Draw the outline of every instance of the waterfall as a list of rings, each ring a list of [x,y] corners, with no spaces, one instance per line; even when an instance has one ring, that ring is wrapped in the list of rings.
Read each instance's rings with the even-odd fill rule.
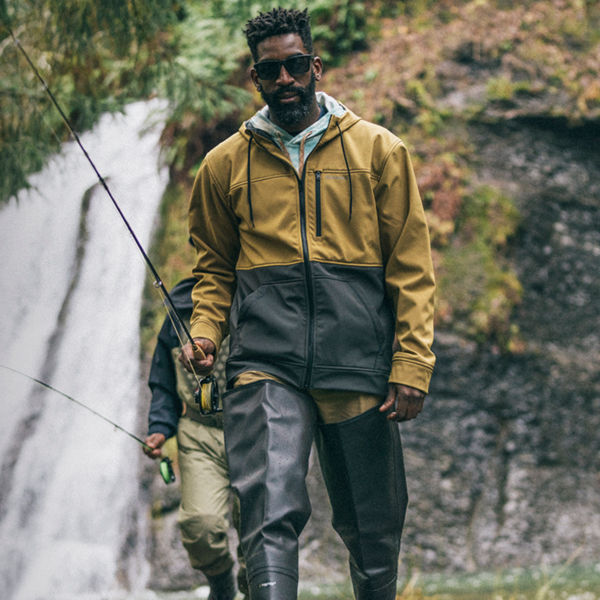
[[[0,264],[0,363],[42,379],[138,435],[145,434],[136,430],[139,389],[139,319],[143,286],[147,273],[145,264],[125,226],[79,148],[71,142],[41,172],[30,178],[31,188],[0,208],[1,259]],[[142,449],[135,441],[67,399],[9,371],[0,368],[0,420],[4,432],[0,439],[0,577],[3,598],[18,600],[45,600],[111,593],[129,585],[143,585],[147,568],[142,551],[127,557],[133,577],[123,570],[122,560],[131,530],[132,514],[145,508],[137,506],[137,474]],[[94,130],[80,137],[144,247],[148,245],[159,202],[167,182],[167,171],[159,166],[160,105],[154,102],[130,104],[123,116],[104,116]]]

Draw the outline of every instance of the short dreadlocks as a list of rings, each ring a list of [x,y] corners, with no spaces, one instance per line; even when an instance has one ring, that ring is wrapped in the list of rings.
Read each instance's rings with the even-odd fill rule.
[[[286,9],[279,7],[264,13],[260,13],[254,18],[248,21],[244,30],[249,48],[255,61],[258,60],[258,54],[257,47],[260,42],[269,37],[291,33],[297,33],[301,38],[304,46],[308,53],[312,54],[313,50],[312,37],[310,27],[310,19],[307,8],[302,11],[294,9]]]

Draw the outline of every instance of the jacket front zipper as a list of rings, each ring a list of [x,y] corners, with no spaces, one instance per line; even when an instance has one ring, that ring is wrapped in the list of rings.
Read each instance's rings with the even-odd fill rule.
[[[314,359],[314,337],[315,317],[314,294],[312,278],[312,269],[309,258],[308,243],[307,236],[305,186],[306,172],[306,163],[305,163],[301,181],[299,178],[299,185],[300,218],[304,268],[305,274],[305,282],[307,294],[308,310],[307,345],[307,363],[306,372],[303,389],[309,389]]]

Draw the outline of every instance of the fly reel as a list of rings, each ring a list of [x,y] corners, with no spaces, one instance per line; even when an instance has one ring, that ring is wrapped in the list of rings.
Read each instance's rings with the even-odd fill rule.
[[[213,375],[209,375],[201,380],[199,386],[194,395],[194,399],[199,408],[200,412],[204,415],[208,415],[217,413],[223,410],[220,397],[217,380]]]

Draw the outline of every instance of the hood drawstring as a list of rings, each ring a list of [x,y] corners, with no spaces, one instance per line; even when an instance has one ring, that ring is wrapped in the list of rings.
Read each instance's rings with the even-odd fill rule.
[[[247,161],[247,201],[248,203],[250,220],[253,227],[254,227],[254,222],[252,205],[251,192],[251,149],[253,138],[253,133],[251,130],[248,135],[250,135],[248,144]]]
[[[254,136],[253,132],[249,130],[249,135],[247,155],[247,198],[250,220],[253,227],[255,226],[253,214],[251,188],[251,149]],[[349,184],[349,222],[352,218],[353,200],[353,187],[350,169],[343,138],[343,132],[337,122],[336,125],[340,134],[340,139],[343,156],[347,172]],[[303,158],[304,142],[303,138],[301,146],[301,161]]]
[[[343,133],[340,127],[338,122],[336,122],[336,125],[340,134],[340,140],[344,159],[347,171],[349,183],[349,222],[352,218],[353,196],[353,189],[350,169],[346,154],[345,147],[343,139]]]

